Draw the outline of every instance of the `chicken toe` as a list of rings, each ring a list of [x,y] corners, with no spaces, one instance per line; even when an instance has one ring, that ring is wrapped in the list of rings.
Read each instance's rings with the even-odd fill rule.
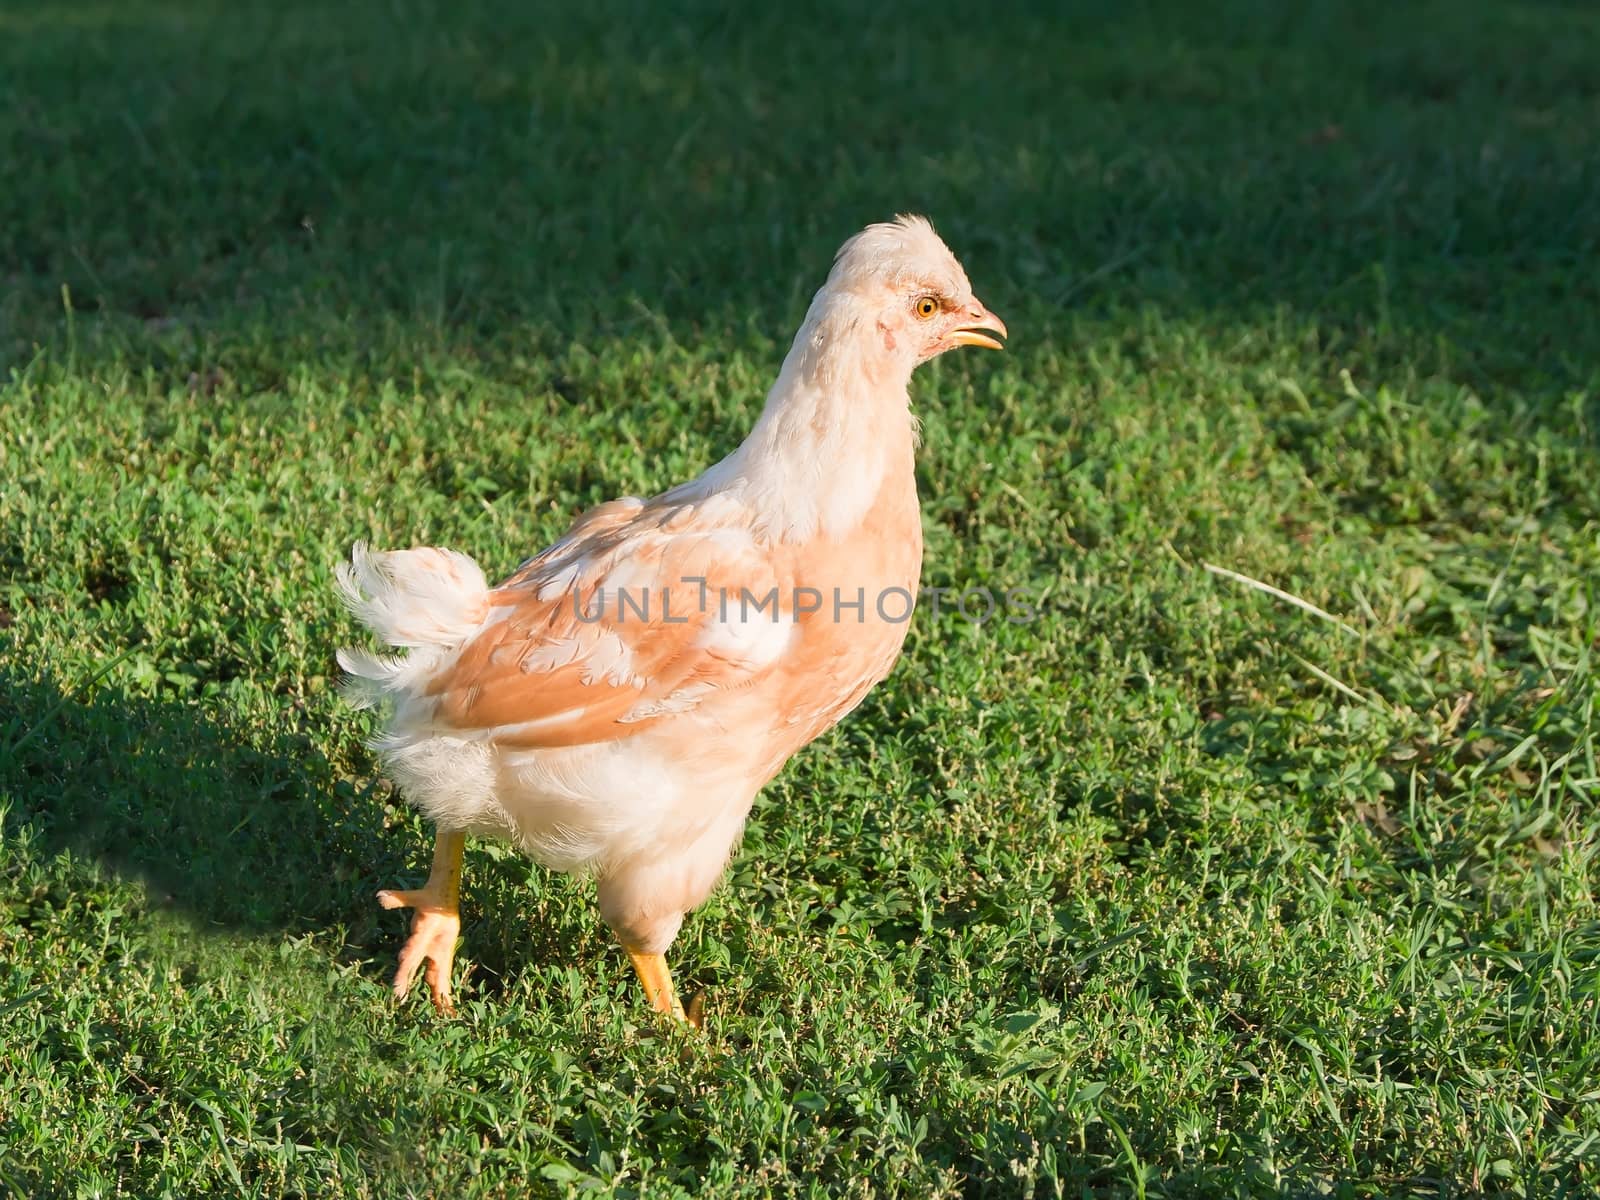
[[[411,932],[399,955],[399,965],[392,983],[395,1000],[404,1000],[425,960],[427,964],[424,974],[435,1008],[443,1015],[455,1015],[451,995],[451,973],[455,944],[460,931],[459,891],[464,834],[440,831],[436,839],[433,866],[427,883],[418,890],[382,890],[376,897],[384,909],[410,908],[414,910]]]

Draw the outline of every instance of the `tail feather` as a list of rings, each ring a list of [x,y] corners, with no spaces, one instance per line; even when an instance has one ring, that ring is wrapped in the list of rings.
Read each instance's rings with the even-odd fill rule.
[[[359,541],[352,548],[350,561],[336,568],[338,587],[347,606],[384,644],[411,652],[387,657],[358,649],[339,650],[338,663],[351,677],[346,686],[352,701],[363,706],[408,689],[438,663],[444,652],[461,644],[481,626],[488,610],[488,587],[482,571],[470,557],[447,549],[429,547],[376,553]]]

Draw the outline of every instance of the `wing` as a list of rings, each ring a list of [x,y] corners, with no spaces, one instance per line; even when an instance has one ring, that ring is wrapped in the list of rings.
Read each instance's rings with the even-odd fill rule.
[[[501,744],[523,747],[569,746],[624,738],[665,717],[692,711],[717,693],[751,685],[783,657],[795,633],[792,615],[778,603],[790,589],[770,546],[760,542],[737,521],[732,501],[715,498],[701,502],[617,501],[590,512],[564,538],[490,592],[487,623],[430,682],[426,691],[436,699],[434,719],[447,728],[481,734]]]

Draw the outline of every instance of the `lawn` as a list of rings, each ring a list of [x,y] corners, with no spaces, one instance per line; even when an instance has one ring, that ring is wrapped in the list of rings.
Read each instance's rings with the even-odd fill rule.
[[[1600,10],[1581,3],[1139,3],[778,6],[731,15],[713,3],[85,3],[0,5],[0,1188],[24,1196],[1595,1196],[1600,1173]],[[369,716],[340,704],[333,650],[358,635],[330,586],[350,542],[450,544],[505,573],[595,501],[657,490],[711,464],[741,439],[836,245],[863,224],[905,210],[928,212],[1013,335],[1005,355],[950,355],[916,377],[927,587],[1025,589],[1033,619],[978,622],[922,610],[892,678],[765,789],[726,884],[686,925],[674,957],[685,990],[706,992],[706,1037],[655,1023],[585,886],[487,843],[469,845],[456,1020],[386,994],[407,916],[378,909],[375,890],[423,877],[431,834],[376,772]]]

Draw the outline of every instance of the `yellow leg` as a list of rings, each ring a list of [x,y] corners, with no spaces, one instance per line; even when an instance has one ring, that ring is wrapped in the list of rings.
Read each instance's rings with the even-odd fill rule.
[[[627,950],[628,954],[654,1011],[669,1015],[698,1029],[703,1026],[698,996],[687,1014],[678,996],[664,955],[643,953]]]
[[[405,907],[415,909],[410,936],[402,949],[393,986],[395,999],[403,999],[408,993],[420,966],[427,959],[426,978],[435,1008],[444,1015],[455,1014],[451,998],[451,969],[455,944],[460,928],[459,897],[465,834],[457,831],[439,831],[436,836],[432,867],[427,881],[422,888],[410,891],[386,890],[378,892],[378,901],[386,910]]]

